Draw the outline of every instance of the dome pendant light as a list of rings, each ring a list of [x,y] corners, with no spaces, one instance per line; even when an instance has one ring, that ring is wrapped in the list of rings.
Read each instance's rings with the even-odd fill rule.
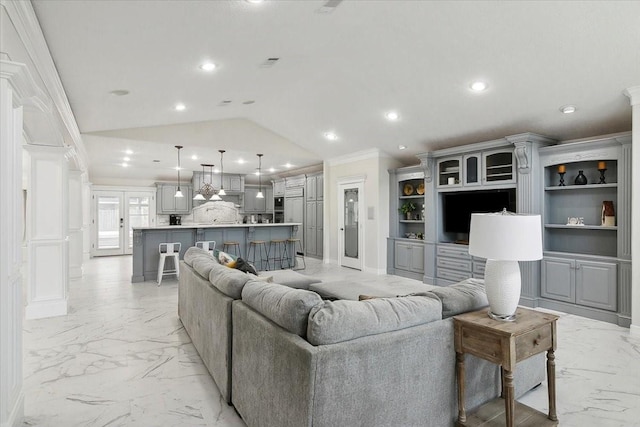
[[[180,186],[180,171],[181,167],[180,164],[180,150],[184,147],[180,145],[176,145],[175,148],[177,148],[178,152],[178,183],[177,190],[174,196],[176,198],[180,198],[184,197],[181,191]]]
[[[222,200],[218,193],[217,195],[212,184],[213,174],[213,166],[215,165],[207,165],[211,168],[210,169],[211,187],[212,195],[210,199],[208,200],[215,201],[220,201]]]
[[[264,154],[257,154],[257,155],[259,159],[259,166],[258,170],[259,182],[259,191],[256,196],[256,198],[261,199],[265,198],[264,197],[262,190],[261,179],[261,159],[263,155]]]
[[[224,189],[224,176],[223,159],[223,155],[225,152],[225,150],[217,150],[220,152],[221,166],[221,187],[219,192],[218,193],[219,196],[223,196],[227,194],[226,193]]]

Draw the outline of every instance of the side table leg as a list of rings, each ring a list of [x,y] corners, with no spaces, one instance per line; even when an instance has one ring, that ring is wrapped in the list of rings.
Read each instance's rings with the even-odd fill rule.
[[[547,371],[548,387],[549,409],[549,413],[548,418],[553,421],[557,421],[556,404],[556,392],[555,369],[555,357],[554,350],[552,349],[547,352]]]
[[[506,423],[506,427],[515,427],[515,409],[513,375],[513,371],[508,370],[504,368],[504,393],[505,401]]]
[[[466,422],[465,399],[465,373],[464,358],[464,354],[456,351],[456,368],[458,388],[458,424],[461,425]]]

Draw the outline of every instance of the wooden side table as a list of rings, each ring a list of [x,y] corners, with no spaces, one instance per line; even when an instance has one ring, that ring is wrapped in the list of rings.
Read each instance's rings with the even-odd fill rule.
[[[556,412],[555,391],[555,374],[556,322],[559,316],[518,307],[516,314],[516,320],[512,322],[499,321],[489,318],[486,309],[467,313],[454,317],[456,365],[458,388],[458,420],[456,425],[460,427],[499,425],[496,421],[504,414],[507,427],[521,425],[534,426],[554,426],[558,424]],[[465,407],[465,373],[464,356],[466,352],[501,366],[502,378],[502,398],[497,398],[485,404],[467,418]],[[549,416],[514,400],[513,372],[517,363],[544,351],[547,352],[547,370],[549,405]]]

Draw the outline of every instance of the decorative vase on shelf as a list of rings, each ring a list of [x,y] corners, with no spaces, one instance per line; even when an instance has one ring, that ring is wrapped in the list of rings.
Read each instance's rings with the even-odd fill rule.
[[[582,170],[579,170],[579,172],[577,176],[574,181],[575,185],[586,185],[587,183],[587,179]]]

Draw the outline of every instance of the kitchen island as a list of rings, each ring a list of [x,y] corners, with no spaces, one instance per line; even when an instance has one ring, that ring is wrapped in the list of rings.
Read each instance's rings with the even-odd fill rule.
[[[180,260],[182,259],[185,251],[190,247],[195,246],[196,241],[216,241],[216,249],[222,250],[224,241],[234,241],[240,243],[240,256],[246,259],[249,242],[255,240],[262,240],[267,242],[267,249],[271,240],[276,239],[287,239],[296,236],[300,223],[271,223],[267,224],[222,224],[218,225],[200,224],[173,226],[145,227],[133,227],[133,265],[131,283],[157,279],[160,243],[181,242]],[[293,247],[289,245],[288,250],[291,265],[293,266],[295,251]],[[167,265],[164,270],[172,268]],[[167,263],[173,262],[168,259]]]

